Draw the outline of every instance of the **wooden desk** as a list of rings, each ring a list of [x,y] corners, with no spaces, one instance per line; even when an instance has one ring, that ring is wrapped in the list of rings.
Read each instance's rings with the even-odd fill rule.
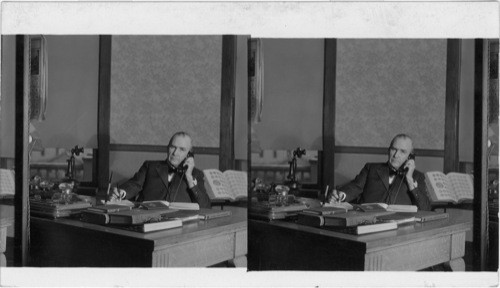
[[[4,205],[0,205],[0,267],[2,267],[7,266],[7,262],[5,254],[6,249],[7,245],[6,246],[7,238],[7,230],[9,226],[11,226],[14,222],[14,217],[13,208],[12,206]]]
[[[421,224],[417,223],[413,226],[403,226],[395,230],[357,236],[281,221],[267,222],[249,219],[249,270],[346,270],[351,271],[376,270],[405,271],[420,270],[437,264],[444,263],[452,270],[465,271],[465,264],[463,258],[465,251],[465,232],[471,228],[471,221],[463,217],[456,217],[448,219],[435,221]]]
[[[240,207],[223,207],[232,211],[232,216],[205,221],[185,223],[184,227],[148,233],[140,233],[62,218],[55,220],[31,217],[31,229],[30,266],[43,267],[203,267],[212,265],[228,260],[233,261],[235,266],[246,266],[247,242],[247,209]]]

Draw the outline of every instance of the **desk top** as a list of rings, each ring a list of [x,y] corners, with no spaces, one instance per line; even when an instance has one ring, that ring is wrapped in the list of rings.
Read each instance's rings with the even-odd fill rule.
[[[402,242],[415,241],[424,238],[436,237],[443,235],[450,234],[450,232],[465,231],[471,229],[472,223],[470,219],[463,214],[459,214],[454,217],[450,217],[446,219],[439,220],[422,223],[416,223],[413,225],[403,225],[394,230],[361,235],[354,235],[313,227],[307,226],[285,221],[279,221],[267,222],[256,220],[248,220],[254,223],[265,225],[271,225],[277,227],[331,237],[343,240],[356,242],[365,243],[367,250],[383,247],[395,245]]]
[[[158,231],[147,233],[135,232],[103,225],[99,225],[68,218],[49,219],[32,217],[32,221],[51,222],[79,229],[87,229],[98,232],[102,232],[122,236],[126,238],[133,238],[136,240],[143,240],[151,243],[152,247],[175,244],[181,242],[197,237],[210,237],[215,234],[233,230],[246,229],[247,225],[247,208],[225,206],[223,210],[229,210],[233,213],[231,216],[212,219],[205,221],[201,220],[192,222],[184,223],[182,227]]]

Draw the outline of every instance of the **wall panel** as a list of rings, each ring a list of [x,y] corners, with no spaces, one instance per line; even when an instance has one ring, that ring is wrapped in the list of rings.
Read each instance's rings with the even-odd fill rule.
[[[389,141],[396,133],[405,132],[414,137],[416,148],[427,149],[444,149],[444,121],[446,82],[446,40],[416,39],[362,39],[350,40],[342,39],[337,41],[337,80],[336,101],[336,145],[345,146],[358,146],[387,147]]]
[[[112,36],[111,98],[110,143],[121,144],[166,145],[171,135],[178,130],[187,131],[193,135],[195,146],[218,147],[219,143],[222,38],[217,36]]]

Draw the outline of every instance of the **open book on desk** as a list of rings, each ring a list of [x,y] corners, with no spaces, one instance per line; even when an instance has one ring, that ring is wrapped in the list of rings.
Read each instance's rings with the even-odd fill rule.
[[[204,169],[205,180],[205,187],[210,200],[228,200],[230,201],[247,200],[248,194],[248,189],[247,172],[232,170],[226,170],[225,172],[215,169]]]
[[[452,203],[457,204],[463,202],[472,202],[474,195],[474,188],[472,175],[460,173],[451,172],[447,174],[437,171],[425,173],[426,182],[431,200],[432,203]]]
[[[170,202],[163,200],[154,200],[150,201],[144,201],[140,203],[139,207],[143,209],[150,210],[166,209],[185,210],[200,210],[199,204],[198,203],[186,202]]]
[[[330,203],[326,202],[322,207],[333,207],[340,208],[348,210],[346,211],[352,210],[354,209],[353,205],[347,202],[334,202]]]
[[[124,199],[122,200],[115,200],[107,201],[102,205],[95,205],[98,206],[117,205],[124,206],[135,207],[135,203],[129,200]]]
[[[395,204],[377,203],[365,203],[361,204],[353,204],[355,210],[367,212],[383,211],[398,212],[416,212],[418,211],[418,207],[414,205]]]

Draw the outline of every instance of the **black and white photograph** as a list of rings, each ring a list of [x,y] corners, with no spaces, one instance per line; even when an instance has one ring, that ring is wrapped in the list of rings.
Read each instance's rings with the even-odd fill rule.
[[[498,88],[499,7],[497,2],[286,2],[79,2],[3,2],[2,2],[0,130],[0,286],[28,287],[401,287],[498,286],[499,93]]]
[[[497,68],[498,39],[265,39],[260,39],[263,58],[264,84],[261,120],[252,123],[251,176],[254,182],[249,209],[249,270],[410,271],[477,271],[498,271],[498,202],[496,196],[498,177],[498,118],[488,111],[478,109],[498,98],[498,92],[486,85],[498,86],[498,78],[488,72],[490,65]],[[481,224],[472,220],[479,197],[484,197],[485,222]],[[444,180],[436,183],[431,176],[436,171],[442,174]],[[485,245],[484,263],[478,260],[481,245]],[[478,228],[483,226],[485,235],[477,238]],[[478,154],[477,145],[484,145],[484,154]],[[479,183],[486,193],[476,193]],[[433,189],[433,184],[441,184],[441,189]],[[484,125],[476,125],[484,117]],[[484,73],[477,83],[478,73]],[[482,176],[487,182],[477,182]]]

